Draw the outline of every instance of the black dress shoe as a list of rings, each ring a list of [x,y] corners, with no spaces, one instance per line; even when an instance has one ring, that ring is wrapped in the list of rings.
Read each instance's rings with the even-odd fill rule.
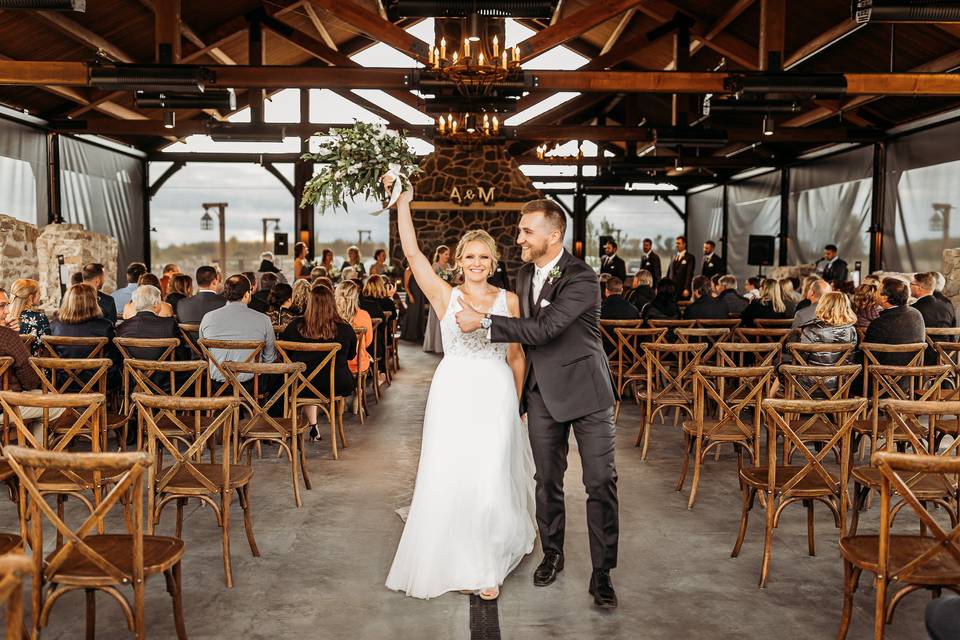
[[[610,576],[609,570],[603,569],[594,569],[591,578],[589,588],[589,593],[594,596],[594,602],[596,606],[606,609],[612,609],[618,607],[618,600]]]
[[[562,554],[555,552],[546,552],[543,560],[534,573],[534,585],[539,587],[548,586],[554,582],[559,572],[563,570],[564,563],[564,559]]]

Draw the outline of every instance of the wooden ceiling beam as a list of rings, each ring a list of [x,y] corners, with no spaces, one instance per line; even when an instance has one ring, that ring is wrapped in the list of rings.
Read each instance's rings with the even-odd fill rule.
[[[758,68],[762,71],[781,71],[783,64],[786,24],[786,0],[761,0],[761,9],[759,43]]]
[[[794,68],[858,30],[866,25],[866,23],[859,24],[852,18],[848,18],[812,39],[800,47],[786,58],[784,62],[784,70],[789,70]]]
[[[338,50],[337,45],[328,32],[313,6],[309,0],[303,0],[302,5],[307,16],[316,31],[328,48]]]
[[[54,11],[36,11],[28,13],[29,15],[44,21],[60,32],[88,47],[101,52],[111,59],[118,62],[132,63],[136,60],[129,54],[103,37],[64,15],[63,13]]]
[[[182,57],[181,34],[180,0],[155,0],[154,21],[155,61],[162,62],[165,54],[165,46],[169,47],[170,62],[176,64],[180,62]]]
[[[200,49],[206,49],[206,45],[201,37],[187,24],[183,21],[181,16],[180,21],[180,28],[183,38],[195,46]],[[209,56],[217,62],[221,64],[237,64],[233,59],[219,48],[215,47],[206,51]],[[156,13],[156,4],[155,0],[138,0],[143,6],[153,13]]]
[[[406,31],[402,28],[374,13],[363,8],[348,0],[310,0],[314,6],[322,9],[361,33],[386,44],[411,57],[423,63],[427,62],[428,57],[429,45]]]
[[[564,18],[545,28],[519,43],[522,62],[525,62],[552,48],[562,44],[589,31],[595,27],[613,18],[642,4],[646,0],[610,0],[599,5],[591,5]]]
[[[711,41],[726,30],[727,27],[756,2],[756,0],[738,0],[722,17],[718,19],[700,39],[695,39],[691,44],[691,48],[690,52],[691,56],[695,55],[699,50],[705,46],[705,42]]]
[[[608,53],[622,35],[626,28],[632,20],[636,13],[636,9],[634,7],[623,14],[614,30],[606,40],[603,47],[601,48],[600,55]]]

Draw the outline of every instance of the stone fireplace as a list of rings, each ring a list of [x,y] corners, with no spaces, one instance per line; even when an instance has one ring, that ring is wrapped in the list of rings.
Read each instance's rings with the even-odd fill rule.
[[[485,229],[495,238],[512,281],[521,264],[519,248],[515,244],[519,210],[525,202],[543,197],[501,144],[471,147],[445,146],[437,145],[435,152],[421,162],[422,173],[414,179],[415,200],[411,208],[421,250],[431,259],[437,245],[445,244],[453,249],[464,232],[471,229]],[[397,230],[396,211],[391,211],[390,232],[391,259],[400,264],[404,261]]]

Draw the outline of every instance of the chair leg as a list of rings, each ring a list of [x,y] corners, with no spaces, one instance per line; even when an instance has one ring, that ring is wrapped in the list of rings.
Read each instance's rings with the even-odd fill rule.
[[[766,585],[769,572],[772,551],[772,539],[773,535],[775,514],[777,509],[777,500],[775,496],[772,492],[767,492],[766,507],[766,520],[764,544],[760,581],[759,586],[763,589]]]
[[[881,576],[877,575],[874,580],[875,590],[875,609],[874,632],[874,640],[883,640],[886,623],[886,599],[887,581]]]
[[[331,413],[330,424],[330,436],[331,450],[334,460],[338,460],[336,423],[338,418],[342,422],[342,413],[345,409],[346,399],[339,400],[333,399],[330,408]]]
[[[689,466],[690,453],[693,446],[693,442],[689,435],[685,433],[684,436],[685,441],[684,452],[684,456],[682,462],[680,477],[675,488],[676,491],[681,491],[684,483]]]
[[[621,403],[619,400],[615,402],[614,424],[617,424],[619,421],[620,412],[621,408]]]
[[[854,594],[856,590],[860,575],[860,570],[851,563],[843,561],[844,573],[843,605],[840,623],[838,631],[838,640],[845,640],[847,635],[852,616],[853,602]]]
[[[645,418],[643,428],[643,442],[641,454],[641,460],[646,460],[648,449],[650,434],[651,429],[652,431],[653,423],[652,417],[648,414]]]
[[[230,511],[232,492],[228,489],[224,489],[221,494],[221,510],[222,532],[222,551],[225,577],[225,581],[227,588],[232,588],[233,584],[233,580],[230,553],[230,538],[229,533]]]
[[[860,511],[863,507],[865,492],[870,489],[861,487],[858,483],[854,482],[853,495],[853,500],[851,520],[851,525],[849,535],[855,535],[857,531]]]
[[[302,461],[299,451],[291,451],[290,460],[295,503],[296,507],[298,508],[302,506],[299,483],[298,464],[302,465]],[[297,435],[293,435],[291,439],[292,443],[296,441],[298,437]]]
[[[815,535],[814,512],[814,501],[812,500],[803,501],[807,511],[807,526],[808,548],[808,553],[811,557],[816,555],[815,546]]]
[[[176,524],[175,535],[178,539],[183,537],[182,535],[184,507],[187,501],[187,498],[178,498],[176,502]]]
[[[181,563],[177,562],[173,567],[164,573],[168,592],[172,600],[175,625],[178,640],[186,640],[187,638],[183,614],[182,603]]]
[[[85,589],[86,611],[86,640],[95,640],[96,612],[96,604],[95,597],[96,591],[93,589]]]
[[[753,499],[756,490],[745,484],[742,488],[742,509],[740,525],[737,539],[731,557],[738,557],[744,541],[748,526],[749,513],[752,507]]]
[[[303,435],[302,432],[299,436],[299,451],[301,472],[302,472],[304,483],[307,490],[312,490],[312,486],[309,477],[306,464],[305,455],[305,449],[304,444]]]
[[[640,419],[640,427],[635,444],[635,447],[641,447],[644,439],[646,426],[646,417],[644,412],[641,412]],[[642,453],[641,456],[643,458]]]
[[[250,497],[249,485],[237,489],[244,515],[244,523],[247,537],[251,552],[254,557],[260,557],[260,553],[254,537],[252,518],[252,507]]]
[[[703,464],[702,439],[696,436],[693,459],[694,469],[694,473],[692,481],[691,493],[688,502],[688,509],[692,509],[695,503],[696,496],[699,483],[700,475]]]
[[[349,445],[345,435],[343,418],[344,410],[342,407],[338,417],[338,427],[340,439],[341,447],[345,449],[346,447],[347,449]]]

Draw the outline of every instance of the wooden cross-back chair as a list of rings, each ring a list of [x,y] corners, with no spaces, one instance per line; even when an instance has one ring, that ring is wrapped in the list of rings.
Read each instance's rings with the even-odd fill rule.
[[[152,360],[162,362],[174,359],[176,350],[180,344],[180,340],[176,338],[144,338],[116,337],[113,341],[123,361],[131,359]],[[129,416],[131,412],[130,399],[130,380],[127,368],[123,367],[123,413]],[[134,352],[144,349],[159,352],[157,357],[152,358]]]
[[[728,318],[724,319],[699,319],[695,320],[695,328],[724,328],[730,330],[731,332],[739,326],[740,322],[739,318]]]
[[[618,422],[623,397],[629,385],[632,389],[632,394],[639,405],[639,395],[636,387],[637,383],[645,383],[646,371],[646,362],[641,345],[646,342],[663,342],[668,331],[664,329],[617,326],[613,328],[616,341],[615,361],[613,365],[618,393],[618,398],[615,404],[615,413],[614,422]]]
[[[143,510],[144,474],[152,464],[147,454],[141,452],[121,453],[72,453],[45,451],[12,446],[4,451],[22,487],[21,520],[29,533],[29,546],[33,549],[31,602],[33,632],[37,638],[43,627],[47,625],[52,608],[61,597],[73,591],[83,590],[86,598],[86,638],[94,638],[96,616],[95,593],[100,591],[108,595],[120,606],[129,629],[138,640],[146,637],[145,582],[151,576],[162,573],[172,599],[176,634],[180,640],[186,639],[181,596],[181,562],[185,545],[178,538],[144,535]],[[44,500],[39,477],[49,474],[70,475],[96,475],[115,478],[115,485],[79,527],[71,527]],[[105,533],[108,513],[121,501],[126,502],[130,514],[122,533]],[[43,521],[47,521],[55,528],[59,541],[54,549],[44,556]],[[133,587],[133,606],[117,587]]]
[[[354,413],[358,415],[361,424],[363,424],[365,416],[369,414],[365,389],[367,377],[369,375],[370,367],[365,370],[362,369],[362,353],[366,348],[364,343],[367,330],[366,327],[353,327],[357,343],[357,370],[354,375],[355,381],[355,390]]]
[[[804,505],[807,511],[808,555],[815,556],[814,502],[820,502],[829,508],[842,535],[849,501],[848,491],[851,430],[855,417],[867,405],[864,398],[842,400],[796,400],[766,399],[762,402],[767,430],[765,462],[753,467],[741,467],[740,472],[742,499],[742,509],[739,533],[731,556],[738,557],[746,534],[749,515],[758,492],[762,492],[764,499],[762,503],[766,516],[760,580],[761,589],[766,586],[770,568],[774,528],[778,527],[783,511],[790,505],[798,502]],[[822,415],[833,414],[831,421],[838,429],[819,452],[811,451],[790,423],[791,414],[810,415]],[[791,449],[802,454],[804,465],[789,464],[787,460],[778,460],[778,436],[790,443]],[[841,450],[839,468],[824,464],[836,446]]]
[[[32,352],[34,346],[37,341],[37,337],[33,334],[19,334],[20,339],[26,348]]]
[[[306,468],[303,436],[307,426],[300,421],[298,399],[299,377],[307,369],[304,363],[245,363],[227,362],[223,365],[230,369],[234,380],[234,397],[246,410],[244,416],[238,418],[236,447],[238,460],[242,459],[244,452],[248,454],[247,465],[252,466],[252,448],[264,442],[271,442],[278,445],[279,451],[286,454],[291,465],[295,503],[298,508],[302,505],[300,493],[298,467],[307,489],[312,488]],[[264,388],[270,385],[272,390],[262,395],[254,394],[236,380],[241,372],[254,376],[254,387]],[[267,383],[263,376],[269,376],[276,384]],[[270,414],[274,412],[279,413],[279,417]]]
[[[871,365],[893,365],[915,367],[922,366],[924,353],[926,346],[926,342],[899,344],[892,344],[861,342],[859,347],[863,355],[863,362],[864,366],[862,387],[864,394],[869,393],[870,385]]]
[[[695,328],[696,320],[674,319],[650,319],[647,323],[650,328],[667,329],[667,339],[672,341],[674,337],[674,330],[678,328]]]
[[[756,319],[755,323],[758,328],[767,329],[776,329],[791,328],[794,320],[791,318],[780,319],[774,318],[769,318],[767,319]]]
[[[8,372],[14,361],[12,357],[8,356],[0,356],[0,390],[4,391],[9,389],[9,381]]]
[[[618,340],[616,334],[616,328],[631,329],[638,329],[643,327],[643,319],[627,320],[600,319],[599,328],[601,337],[611,370],[615,370],[617,366],[617,362],[618,358],[622,358],[622,354],[618,350]]]
[[[42,392],[46,394],[91,393],[108,394],[107,378],[112,362],[107,358],[75,359],[44,357],[31,357],[29,363],[40,380]],[[102,440],[97,450],[105,450],[107,446],[107,437],[111,431],[118,431],[118,444],[120,448],[126,447],[127,421],[123,416],[109,411],[106,403],[103,404],[100,424],[100,433]],[[71,408],[65,408],[60,417],[50,422],[50,428],[46,435],[49,441],[43,444],[46,446],[55,441],[73,426],[80,412]],[[92,438],[92,432],[85,430],[78,435],[87,438]]]
[[[737,342],[759,344],[779,344],[781,350],[778,354],[777,364],[779,364],[782,351],[793,332],[788,328],[761,328],[739,327],[734,330],[732,341]]]
[[[0,601],[4,605],[6,620],[5,640],[23,640],[25,636],[23,626],[24,621],[23,592],[23,578],[30,575],[33,566],[31,558],[21,552],[5,552],[0,557]]]
[[[49,357],[58,358],[62,357],[57,347],[83,347],[91,349],[85,356],[87,358],[101,358],[105,357],[106,348],[110,341],[107,337],[74,337],[45,335],[40,337],[40,339]]]
[[[720,342],[715,345],[716,352],[715,365],[721,367],[743,368],[776,366],[781,361],[782,345],[778,342],[759,342],[755,343],[741,342]],[[730,399],[741,398],[750,386],[748,380],[730,393]]]
[[[199,339],[197,343],[202,353],[201,358],[207,360],[211,366],[211,373],[209,393],[210,397],[218,398],[231,395],[234,381],[229,371],[223,367],[224,362],[215,357],[212,350],[217,349],[240,351],[247,352],[242,362],[248,363],[257,361],[265,346],[264,341],[248,340],[231,340]],[[214,380],[213,375],[214,370],[219,373],[223,380]]]
[[[124,361],[125,374],[132,383],[131,392],[179,398],[183,397],[204,398],[209,372],[209,364],[203,360],[167,361],[139,360],[131,358]],[[171,439],[178,440],[187,448],[192,444],[193,438],[186,434],[200,432],[214,419],[210,416],[205,414],[196,415],[180,414],[176,411],[161,411],[156,421],[157,427]],[[142,451],[145,432],[141,413],[135,412],[137,421],[137,449]],[[199,429],[190,429],[183,420],[190,420],[199,423]],[[215,449],[211,446],[210,450],[211,463],[215,462]]]
[[[392,383],[392,359],[393,355],[392,350],[393,346],[392,337],[394,326],[394,314],[391,310],[383,312],[384,318],[384,322],[382,331],[383,335],[383,351],[385,383],[389,387]]]
[[[707,364],[716,361],[716,356],[717,344],[728,339],[730,334],[730,330],[725,328],[687,328],[679,328],[674,331],[678,343],[703,343],[707,345],[708,349],[701,357],[701,363]]]
[[[788,342],[785,347],[789,354],[793,364],[802,366],[810,365],[809,359],[811,354],[827,353],[836,354],[836,365],[842,365],[851,363],[855,344],[851,343],[812,343]]]
[[[390,319],[389,333],[388,338],[388,366],[392,368],[392,374],[396,374],[399,370],[400,366],[399,361],[399,341],[400,337],[399,322],[399,314]]]
[[[960,458],[953,456],[921,455],[884,451],[873,453],[872,460],[880,475],[879,534],[853,534],[841,537],[839,544],[844,570],[843,605],[838,634],[839,640],[845,640],[853,614],[853,598],[863,571],[875,574],[874,639],[884,639],[885,625],[891,622],[896,606],[913,591],[929,589],[937,596],[943,588],[960,593],[960,525],[953,521],[949,530],[942,526],[928,504],[910,483],[918,475],[938,475],[955,478],[960,477]],[[892,531],[892,516],[905,505],[917,516],[921,524],[920,532],[911,534],[904,531]],[[954,405],[941,408],[951,415],[960,414],[960,402],[932,403]],[[903,585],[888,599],[888,594],[895,581]],[[906,406],[897,411],[911,411]]]
[[[202,359],[205,357],[198,343],[199,338],[200,324],[180,323],[178,328],[184,345],[189,348],[193,358]]]
[[[335,378],[335,361],[340,348],[340,343],[310,343],[287,341],[277,341],[276,347],[283,361],[288,363],[293,362],[297,354],[307,354],[311,353],[322,354],[320,362],[311,370],[298,373],[297,390],[299,406],[316,406],[326,417],[329,423],[332,457],[338,460],[337,440],[338,432],[342,448],[347,448],[348,444],[344,430],[343,420],[346,404],[346,398],[336,395]],[[326,379],[322,379],[320,374],[327,369]]]
[[[841,400],[848,399],[852,386],[861,374],[862,365],[818,365],[784,364],[778,368],[784,382],[784,399],[809,401],[824,400]],[[839,428],[831,414],[815,414],[807,415],[795,414],[786,417],[799,440],[806,444],[814,443],[819,446],[831,440]],[[786,464],[790,464],[794,449],[789,440],[785,438],[783,455]],[[837,457],[841,452],[836,449]]]
[[[703,463],[710,450],[725,444],[732,444],[737,451],[739,468],[743,466],[743,453],[746,449],[753,464],[757,464],[761,418],[761,401],[767,393],[773,380],[774,370],[773,366],[741,367],[699,365],[695,367],[693,376],[694,410],[690,419],[683,422],[684,445],[684,456],[676,489],[681,492],[692,456],[694,469],[688,508],[694,508]],[[716,407],[717,417],[708,417],[706,408],[708,404]]]
[[[707,345],[703,343],[674,343],[658,342],[642,344],[645,362],[646,383],[643,391],[638,392],[638,397],[644,404],[636,446],[642,446],[641,458],[645,460],[648,451],[650,431],[657,416],[672,408],[676,411],[675,422],[679,422],[679,415],[682,410],[690,417],[693,413],[693,371],[700,363],[702,355],[707,351]],[[669,367],[668,357],[676,357],[678,364],[676,368]]]
[[[890,397],[878,401],[881,411],[886,414],[883,431],[874,441],[875,443],[882,438],[884,442],[883,450],[890,452],[909,449],[918,454],[929,455],[960,456],[960,440],[954,440],[951,445],[941,450],[934,436],[936,423],[941,420],[950,419],[956,420],[960,413],[947,413],[950,408],[960,407],[960,401],[937,401],[936,385],[939,379],[922,393],[914,393],[910,398]],[[958,520],[957,503],[960,498],[955,480],[950,482],[933,474],[927,475],[920,474],[910,480],[912,490],[925,501],[935,503],[943,507],[955,525]],[[857,533],[860,511],[864,510],[870,490],[880,491],[881,473],[873,464],[854,467],[852,474],[854,482],[854,511],[851,524],[851,533]],[[881,450],[878,445],[874,450]]]
[[[177,506],[176,537],[182,537],[183,509],[189,499],[197,499],[211,508],[221,529],[225,580],[227,587],[232,588],[233,580],[230,552],[230,510],[233,491],[237,491],[243,512],[247,539],[253,556],[260,556],[253,533],[249,486],[253,475],[252,466],[238,463],[233,441],[240,404],[234,397],[208,398],[181,398],[135,393],[133,399],[147,432],[147,452],[154,463],[149,472],[149,489],[147,511],[149,515],[148,532],[152,533],[166,505],[175,501]],[[190,432],[183,437],[191,440],[191,445],[182,452],[177,441],[158,426],[157,417],[174,412],[193,414],[197,419],[182,421]],[[220,447],[220,463],[201,463],[202,451],[211,444]],[[215,417],[202,428],[198,417],[211,412]],[[164,465],[164,459],[169,454],[170,465]]]
[[[956,345],[960,344],[960,327],[937,328],[933,327],[929,327],[925,329],[925,340],[928,346],[925,355],[924,363],[928,365],[939,362],[941,364],[949,364],[955,360],[947,356],[945,360],[946,351],[942,349],[942,345]]]

